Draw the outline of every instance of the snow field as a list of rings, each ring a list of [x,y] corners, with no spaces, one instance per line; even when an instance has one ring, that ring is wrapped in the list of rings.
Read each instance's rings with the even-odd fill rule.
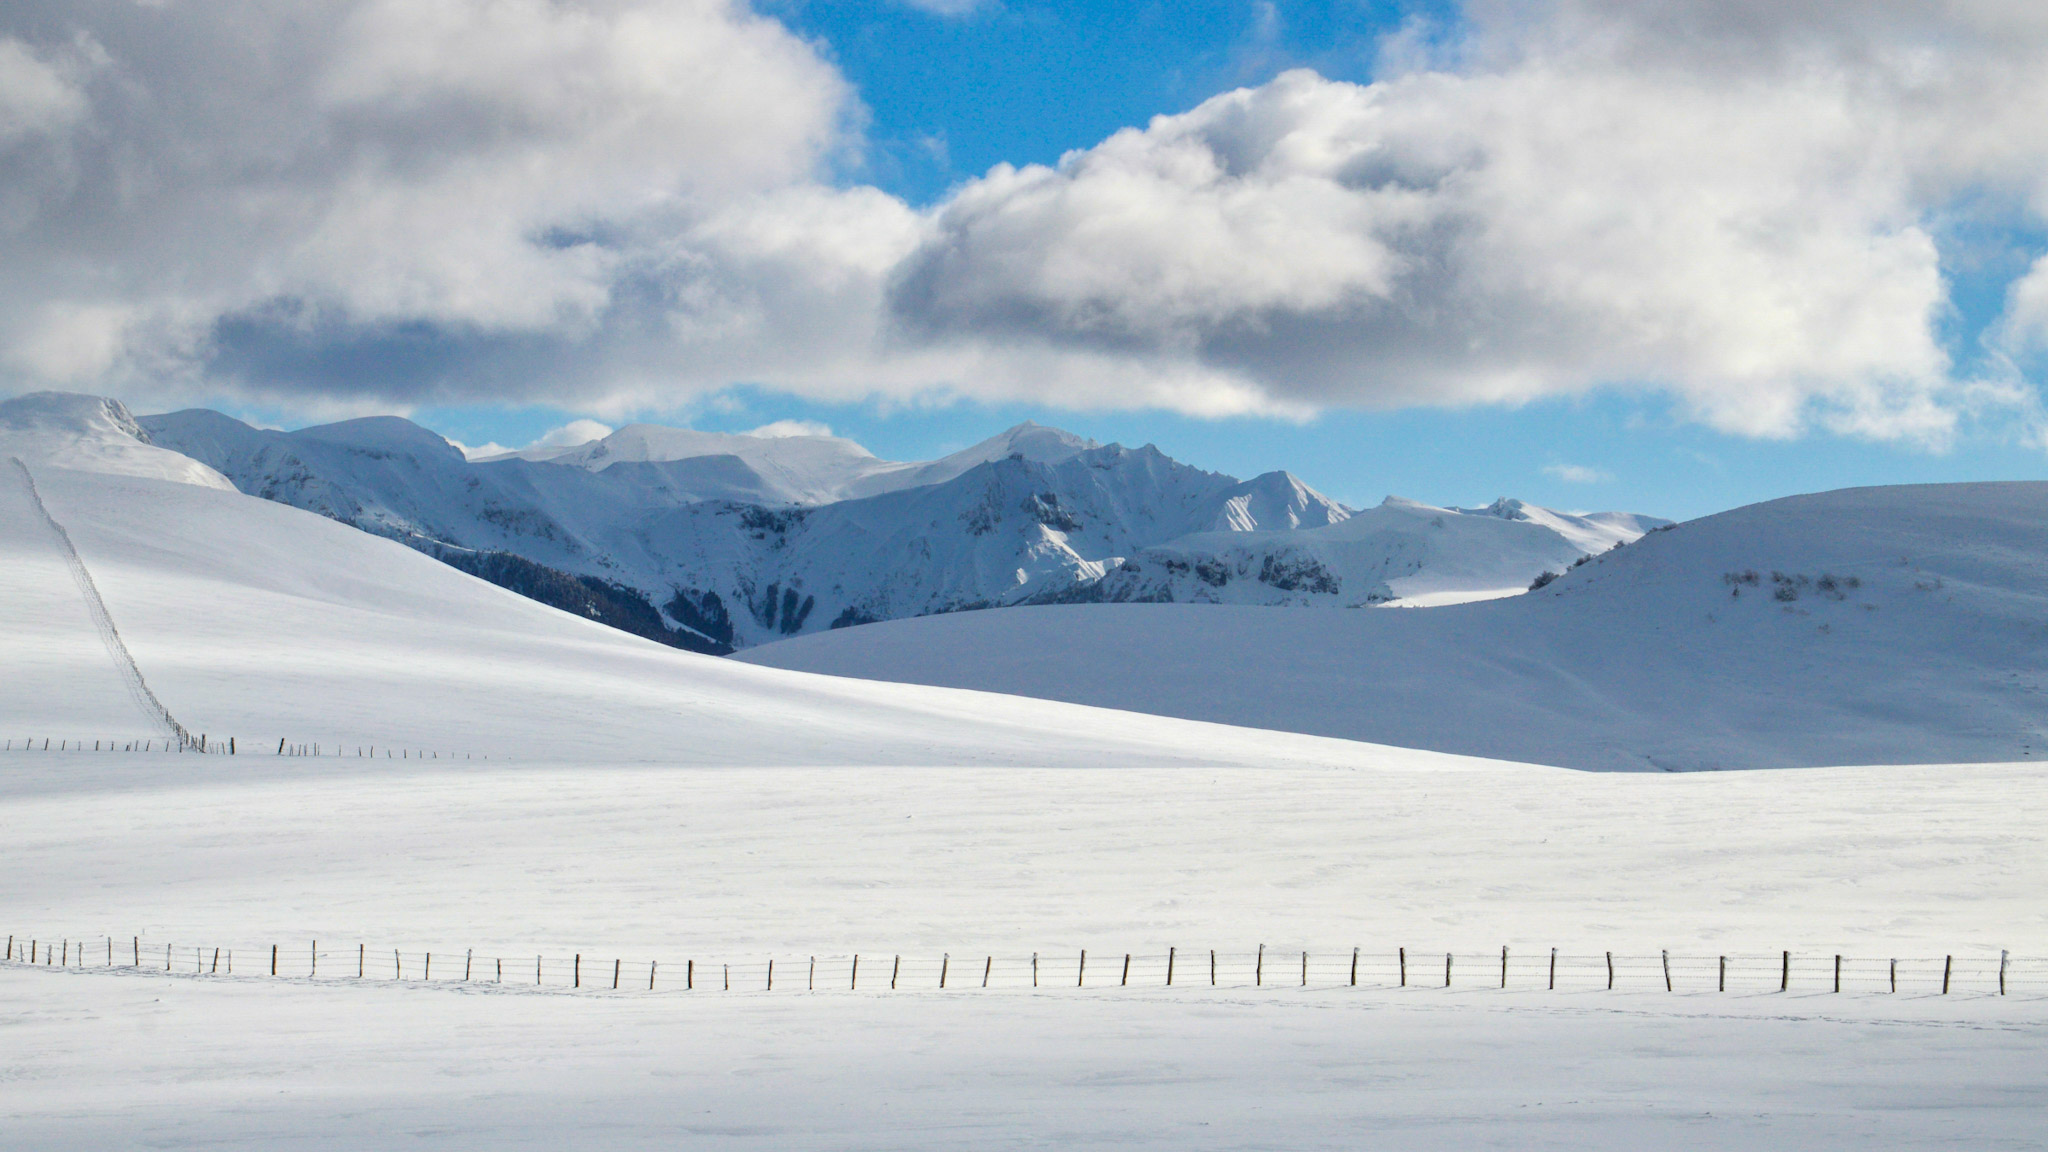
[[[14,757],[0,776],[0,842],[8,843],[11,882],[0,894],[0,930],[48,938],[131,937],[242,949],[320,940],[420,953],[759,963],[769,955],[1046,956],[1164,956],[1168,947],[1248,956],[1261,942],[1275,954],[1470,955],[1481,966],[1507,944],[1515,963],[1561,948],[1567,956],[1771,956],[1889,958],[2048,956],[2048,783],[2033,765],[1907,767],[1684,775],[1589,774],[1524,766],[1441,771],[1358,769],[701,768],[590,764],[517,765],[36,752]]]
[[[701,1147],[782,1149],[1121,1148],[1472,1148],[2028,1147],[2048,1120],[2039,1043],[2048,1008],[2042,1001],[1766,995],[1711,999],[1598,993],[1296,991],[1275,998],[1224,992],[1196,1007],[1152,989],[965,998],[938,995],[646,998],[442,994],[405,982],[346,988],[302,982],[171,980],[0,967],[0,1001],[16,1005],[0,1056],[0,1106],[10,1144],[232,1149]]]
[[[0,752],[0,928],[45,944],[137,936],[208,975],[0,964],[0,1144],[284,1148],[753,1147],[1685,1147],[2027,1145],[2043,1128],[2041,957],[2048,957],[2048,781],[2029,763],[1670,775],[1590,774],[948,689],[829,679],[677,653],[519,599],[395,545],[300,512],[213,488],[36,466],[52,514],[67,526],[150,684],[189,729],[242,738],[239,755]],[[11,638],[0,688],[0,731],[126,739],[149,734],[26,502],[0,490],[0,635]],[[605,982],[611,961],[718,964],[719,992],[564,991],[559,963],[581,954]],[[1219,987],[1109,985],[1127,951],[1146,982],[1168,948],[1219,952]],[[277,740],[477,751],[491,761],[273,756]],[[1379,985],[1398,946],[1424,974],[1453,952],[1453,988],[1336,985],[1353,946]],[[546,958],[540,991],[447,979],[469,953]],[[859,993],[785,989],[782,963],[855,953],[865,960]],[[365,978],[300,978],[289,963],[316,939],[331,957],[365,945]],[[934,962],[1005,958],[989,988],[936,989]],[[2000,948],[2016,953],[2015,994],[1999,998],[1986,982]],[[1702,963],[1726,953],[1738,961],[1729,993],[1707,991]],[[1770,992],[1771,958],[1788,948],[1798,961],[1790,993]],[[887,955],[900,988],[868,992],[865,959]],[[1873,990],[1875,961],[1903,957],[1901,993]],[[1932,957],[1958,956],[1954,993],[1929,989]],[[1552,946],[1567,960],[1556,992],[1535,983]],[[1260,943],[1280,982],[1243,987]],[[1052,987],[1087,948],[1088,987]],[[1840,996],[1827,991],[1836,952],[1856,959]],[[210,973],[212,947],[234,950],[235,976]],[[367,970],[389,948],[401,952],[395,980]],[[1616,991],[1603,986],[1606,951],[1622,960]],[[1507,944],[1509,989],[1486,978]],[[1661,950],[1675,956],[1673,992],[1661,988]],[[1307,950],[1310,986],[1283,982]],[[1041,988],[1023,982],[1031,952],[1041,953]],[[1124,676],[1156,675],[1121,652]]]

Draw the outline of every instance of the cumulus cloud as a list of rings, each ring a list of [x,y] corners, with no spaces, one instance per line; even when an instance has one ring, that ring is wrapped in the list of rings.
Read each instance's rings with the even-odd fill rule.
[[[828,437],[832,435],[831,427],[821,422],[812,420],[783,419],[771,422],[747,431],[745,435],[763,438],[812,437]]]
[[[538,449],[573,448],[608,436],[615,430],[610,426],[592,419],[577,419],[547,432],[522,448],[513,448],[491,442],[482,445],[472,446],[453,440],[448,441],[470,460],[486,459],[516,452]]]
[[[555,401],[611,418],[746,383],[832,400],[947,395],[1081,406],[1301,414],[1332,406],[1512,404],[1609,388],[1670,396],[1693,418],[1742,435],[1785,436],[1813,427],[1938,444],[1970,413],[2034,410],[2032,372],[2048,352],[2048,264],[2016,283],[1990,337],[2004,376],[1958,369],[1942,222],[1962,200],[1990,201],[2039,230],[2048,207],[2048,9],[2000,0],[1886,0],[1850,7],[1811,0],[1473,0],[1459,25],[1391,37],[1377,83],[1350,85],[1298,70],[1113,135],[1050,166],[999,166],[922,212],[873,188],[833,185],[833,161],[859,151],[858,97],[815,47],[735,0],[207,0],[157,8],[116,0],[18,0],[0,16],[0,357],[24,385],[99,386],[149,397],[234,390],[272,402]]]
[[[1544,473],[1566,483],[1577,484],[1591,484],[1608,482],[1614,479],[1611,473],[1596,468],[1572,464],[1554,464],[1542,468]]]

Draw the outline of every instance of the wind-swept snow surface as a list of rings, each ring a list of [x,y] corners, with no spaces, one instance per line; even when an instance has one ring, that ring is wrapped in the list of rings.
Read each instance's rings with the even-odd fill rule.
[[[1140,604],[1044,608],[897,622],[765,647],[743,657],[760,664],[868,678],[979,688],[1163,714],[1579,768],[1675,770],[2030,759],[2048,753],[2048,483],[1872,487],[1771,501],[1655,532],[1524,597],[1409,612],[1316,613]]]

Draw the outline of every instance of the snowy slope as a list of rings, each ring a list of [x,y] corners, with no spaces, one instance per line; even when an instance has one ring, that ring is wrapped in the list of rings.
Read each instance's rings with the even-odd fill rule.
[[[1087,591],[1087,599],[1105,602],[1158,602],[1361,607],[1386,603],[1425,606],[1507,596],[1523,592],[1541,572],[1561,572],[1586,555],[1604,552],[1669,522],[1625,513],[1571,515],[1505,498],[1482,510],[1442,508],[1390,496],[1381,506],[1332,522],[1295,531],[1234,530],[1198,533],[1138,552]]]
[[[742,666],[668,649],[561,613],[464,575],[411,550],[304,512],[214,488],[143,477],[80,472],[43,465],[33,471],[50,513],[67,529],[151,687],[186,728],[218,737],[391,745],[526,759],[548,757],[730,763],[1032,763],[1100,760],[1229,761],[1232,743],[1247,755],[1257,740],[1171,724],[1135,731],[1126,717],[1023,700],[822,679]],[[0,480],[0,633],[12,637],[7,676],[0,684],[0,726],[10,734],[121,739],[165,734],[125,698],[46,527],[32,512],[23,482],[12,466]],[[1355,749],[1312,740],[1300,746],[1310,759],[1346,760]]]
[[[153,477],[233,491],[233,484],[214,469],[182,453],[158,447],[122,404],[107,398],[42,391],[0,401],[0,463],[17,456],[32,464],[42,464],[107,473]]]
[[[766,647],[743,657],[764,665],[999,691],[1454,752],[1588,768],[1680,769],[2024,759],[2048,748],[2048,483],[2009,483],[1855,489],[1763,503],[1655,532],[1524,597],[1415,612],[1309,613],[1141,604],[1062,607],[900,622]]]

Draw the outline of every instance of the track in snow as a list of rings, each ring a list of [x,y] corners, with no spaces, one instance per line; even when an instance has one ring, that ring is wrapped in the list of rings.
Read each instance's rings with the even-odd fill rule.
[[[123,641],[89,572],[66,530],[48,511],[27,465],[18,457],[11,457],[20,473],[33,506],[56,540],[75,581],[98,633],[137,706],[151,719],[182,744],[190,742],[190,735],[148,687],[136,662]]]

